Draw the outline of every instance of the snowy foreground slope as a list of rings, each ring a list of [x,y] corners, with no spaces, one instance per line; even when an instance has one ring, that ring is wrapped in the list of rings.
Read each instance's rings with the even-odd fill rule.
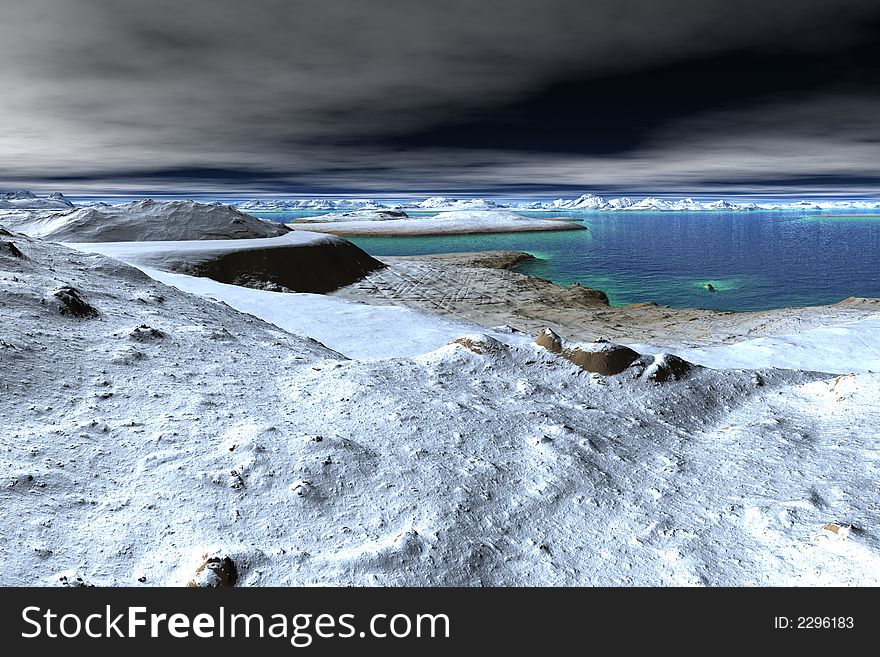
[[[337,585],[561,585],[879,584],[880,578],[876,393],[880,376],[868,373],[837,377],[799,372],[694,369],[681,380],[649,381],[634,368],[615,376],[591,375],[560,356],[521,338],[509,342],[478,334],[417,356],[355,361],[231,308],[166,286],[117,261],[15,234],[0,235],[0,359],[3,373],[0,420],[8,433],[0,460],[4,517],[0,524],[0,584],[56,584],[78,581],[101,585],[174,585],[189,582],[208,556],[232,558],[240,585],[327,583]]]

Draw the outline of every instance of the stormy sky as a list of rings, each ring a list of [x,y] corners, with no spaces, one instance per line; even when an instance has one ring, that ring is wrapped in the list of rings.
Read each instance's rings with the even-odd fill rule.
[[[880,4],[871,0],[250,0],[0,0],[0,186],[105,191],[128,189],[247,190],[289,192],[528,190],[554,189],[651,191],[880,189]]]

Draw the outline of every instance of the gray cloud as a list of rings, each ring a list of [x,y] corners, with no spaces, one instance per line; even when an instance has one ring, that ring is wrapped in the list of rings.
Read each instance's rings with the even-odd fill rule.
[[[691,124],[666,126],[644,149],[612,159],[493,151],[463,152],[440,148],[403,150],[363,145],[364,138],[427,127],[525,97],[545,83],[575,75],[589,78],[732,49],[822,49],[864,38],[860,22],[874,13],[873,3],[856,0],[757,1],[698,0],[577,2],[570,0],[446,0],[440,2],[329,0],[28,0],[2,0],[0,35],[0,181],[59,176],[93,175],[98,179],[126,172],[202,167],[277,172],[293,181],[367,187],[436,184],[482,185],[526,182],[587,184],[696,181],[710,169],[733,177],[769,170],[800,175],[804,170],[849,173],[870,170],[878,154],[869,137],[877,129],[867,100],[854,103],[861,115],[838,132],[827,118],[847,100],[818,97],[799,104],[781,102],[768,113],[708,114]],[[732,140],[724,126],[737,125],[740,141]],[[799,115],[797,122],[784,120],[786,111]]]

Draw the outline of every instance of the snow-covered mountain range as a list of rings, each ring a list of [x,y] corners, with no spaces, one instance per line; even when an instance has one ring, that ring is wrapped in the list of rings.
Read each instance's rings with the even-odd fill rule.
[[[868,210],[880,208],[880,200],[836,200],[832,201],[814,200],[750,202],[720,199],[713,201],[699,201],[689,197],[681,198],[667,198],[652,196],[636,199],[626,196],[607,199],[601,196],[587,193],[575,199],[558,199],[549,202],[541,201],[533,201],[514,203],[509,207],[525,210],[584,210],[607,211],[683,211],[687,212],[702,211],[724,211],[731,212],[761,210],[849,210],[853,209]]]
[[[233,203],[235,207],[245,211],[324,210],[332,211],[383,209],[403,209],[419,211],[492,210],[501,208],[536,211],[554,211],[558,210],[684,212],[720,211],[731,212],[762,210],[867,210],[880,209],[880,200],[809,200],[756,202],[723,199],[711,200],[697,200],[690,197],[676,198],[652,196],[637,198],[626,196],[608,198],[590,193],[586,193],[576,198],[559,198],[551,201],[541,200],[529,200],[506,202],[484,198],[461,199],[445,196],[434,196],[421,200],[408,200],[387,202],[371,199],[309,199],[287,200],[264,199]]]
[[[873,210],[880,209],[880,200],[863,199],[855,200],[779,200],[753,201],[722,199],[700,200],[689,197],[676,198],[655,196],[637,197],[605,197],[591,193],[586,193],[574,198],[508,200],[481,198],[459,198],[448,196],[432,196],[424,199],[320,198],[260,198],[228,203],[242,212],[311,211],[343,212],[369,210],[449,211],[510,209],[524,211],[563,211],[567,210],[596,211],[705,212],[721,211],[732,212],[763,210],[817,210],[822,211]],[[41,198],[26,189],[0,194],[0,210],[69,210],[78,207],[108,207],[110,203],[95,200],[72,202],[57,192]]]
[[[335,211],[358,210],[387,209],[391,206],[369,199],[332,199],[321,198],[317,199],[255,199],[231,204],[243,211],[273,211],[296,210],[322,210]]]

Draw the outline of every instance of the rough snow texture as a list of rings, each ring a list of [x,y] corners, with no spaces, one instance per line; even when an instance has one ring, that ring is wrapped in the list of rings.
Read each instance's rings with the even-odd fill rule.
[[[834,377],[803,372],[696,369],[680,381],[592,375],[542,347],[469,328],[458,341],[414,357],[358,362],[219,303],[182,293],[116,261],[13,234],[6,236],[24,257],[0,249],[0,366],[3,372],[0,419],[8,434],[1,453],[0,585],[211,585],[235,572],[235,585],[879,585],[880,575],[876,393],[880,376],[868,373]],[[99,313],[90,317],[65,316],[42,300],[64,286],[72,288]],[[299,295],[274,295],[295,307]]]
[[[513,232],[586,229],[580,224],[560,218],[552,219],[532,218],[507,210],[463,210],[459,211],[442,212],[434,216],[425,216],[406,218],[399,218],[393,221],[369,219],[340,222],[336,220],[322,222],[316,221],[287,224],[291,229],[324,232],[345,236],[390,234],[397,235],[419,235],[464,234],[500,232]]]
[[[253,217],[228,206],[184,201],[157,202],[150,199],[117,205],[81,208],[64,214],[32,215],[21,221],[8,221],[8,226],[32,236],[67,242],[119,242],[128,241],[241,239],[279,236],[289,232],[285,226]]]
[[[45,197],[38,197],[30,191],[24,190],[9,192],[0,195],[0,210],[38,210],[69,209],[73,208],[73,204],[69,201],[59,192],[55,192]]]

